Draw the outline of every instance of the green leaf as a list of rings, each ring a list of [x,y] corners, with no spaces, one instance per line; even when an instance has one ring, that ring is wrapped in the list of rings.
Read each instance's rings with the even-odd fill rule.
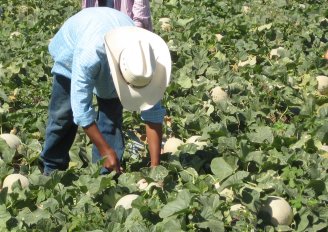
[[[46,210],[36,209],[35,211],[31,212],[29,208],[24,208],[23,210],[19,212],[18,216],[16,217],[17,219],[22,221],[26,223],[26,224],[30,226],[36,224],[39,220],[43,219],[47,219],[51,216],[49,212],[45,211]]]
[[[322,118],[327,118],[328,114],[328,103],[326,103],[322,105],[318,108],[317,113],[317,115]]]
[[[320,180],[310,180],[310,182],[307,187],[313,189],[317,196],[321,195],[326,189],[326,186],[324,181]]]
[[[176,200],[172,201],[167,204],[160,210],[159,215],[162,218],[166,218],[173,215],[177,214],[182,213],[188,209],[189,208],[192,197],[192,193],[191,195],[188,190],[182,190],[182,191],[178,193]]]
[[[196,170],[194,168],[188,167],[190,168],[185,169],[180,172],[181,177],[184,182],[192,182],[194,185],[197,178],[198,178],[198,174]]]
[[[11,214],[8,211],[5,205],[1,204],[0,207],[0,227],[2,230],[6,230],[6,222],[11,218]]]
[[[133,208],[130,214],[128,215],[124,224],[125,228],[128,229],[129,232],[143,232],[147,231],[147,228],[143,222],[143,217],[139,211],[138,209]]]
[[[195,18],[190,18],[188,19],[178,19],[177,22],[178,25],[184,27],[189,23],[193,21],[194,19]]]
[[[224,159],[225,158],[220,157],[212,160],[211,165],[211,169],[213,173],[218,179],[220,181],[221,181],[232,174],[233,174],[234,170],[235,172],[236,167],[233,167],[227,163]]]
[[[245,160],[249,162],[253,161],[256,162],[256,163],[261,165],[264,157],[265,157],[263,151],[254,151],[249,153],[248,153]]]
[[[0,157],[4,162],[9,164],[10,163],[11,163],[15,155],[15,151],[16,151],[15,149],[11,149],[5,141],[6,140],[4,140],[0,138]]]
[[[311,136],[307,134],[303,134],[301,138],[300,138],[298,142],[297,142],[291,146],[292,149],[296,149],[303,148],[306,144],[311,138]]]
[[[243,171],[239,171],[229,177],[224,181],[223,182],[220,186],[218,190],[218,192],[219,192],[226,188],[233,186],[237,186],[243,184],[243,179],[249,176],[249,172]]]
[[[256,143],[264,143],[264,141],[266,141],[271,144],[272,143],[274,138],[271,128],[266,126],[264,127],[260,127],[256,128],[255,132],[248,133],[247,136],[251,142]]]
[[[301,215],[300,216],[300,221],[297,226],[297,230],[295,231],[305,231],[305,230],[308,226],[310,222],[309,223],[308,215],[309,217],[309,212],[307,212]]]
[[[0,98],[4,100],[6,103],[8,100],[8,98],[4,91],[1,89],[0,90]],[[0,106],[1,108],[1,103]]]
[[[50,213],[55,213],[58,208],[59,208],[59,204],[57,200],[53,198],[48,198],[47,200],[41,203],[43,209],[47,209]]]
[[[136,182],[139,180],[135,179],[138,177],[134,174],[136,173],[124,173],[120,175],[118,179],[120,185],[129,189],[130,192],[136,191],[137,189]]]
[[[158,166],[154,167],[156,168],[151,168],[149,175],[149,177],[153,179],[155,181],[163,181],[164,179],[168,174],[169,173],[167,169],[164,167],[160,165]]]
[[[171,231],[178,232],[182,232],[181,225],[179,221],[179,220],[172,218],[164,218],[163,221],[156,224],[153,231],[156,232],[173,232]]]
[[[187,89],[191,88],[192,87],[192,83],[190,77],[189,78],[186,74],[182,73],[177,81],[177,82],[182,88]]]
[[[225,231],[224,223],[222,221],[214,220],[209,220],[204,222],[198,223],[197,222],[198,227],[204,229],[208,229],[206,228],[210,229],[211,232],[220,232]]]

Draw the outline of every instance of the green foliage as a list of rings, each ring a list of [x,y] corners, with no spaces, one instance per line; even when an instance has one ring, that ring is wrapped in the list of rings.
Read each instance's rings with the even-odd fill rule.
[[[143,150],[140,157],[135,158],[127,151],[122,164],[126,172],[118,177],[113,174],[99,176],[100,164],[91,164],[91,143],[80,130],[72,148],[70,168],[66,171],[56,172],[49,176],[42,176],[37,166],[37,160],[42,148],[51,84],[51,71],[52,61],[47,50],[48,42],[64,21],[80,9],[80,1],[75,0],[63,1],[8,1],[0,0],[0,6],[3,12],[0,17],[0,132],[16,131],[23,143],[17,150],[12,150],[0,139],[0,183],[9,173],[20,172],[28,176],[31,185],[24,190],[16,184],[12,193],[8,194],[6,188],[0,191],[0,231],[232,231],[327,231],[328,212],[327,207],[328,198],[327,151],[322,150],[322,145],[328,145],[328,98],[317,93],[315,76],[328,75],[327,62],[321,56],[328,48],[328,6],[325,1],[270,0],[234,1],[222,0],[155,0],[151,1],[154,30],[168,43],[173,63],[172,80],[163,101],[169,115],[163,129],[166,137],[174,136],[185,140],[194,135],[199,135],[208,145],[201,148],[193,144],[183,144],[175,154],[162,154],[161,166],[152,169],[147,167],[149,159],[147,150]],[[273,228],[258,217],[259,208],[269,195],[283,196],[290,204],[295,214],[292,225]],[[124,128],[143,133],[143,129],[139,124],[141,120],[137,114],[124,112]],[[114,208],[117,201],[123,196],[132,193],[140,195],[132,204],[132,209]],[[218,85],[228,93],[228,100],[217,103],[212,102],[210,90]],[[138,189],[137,183],[142,178],[159,184],[145,190]],[[163,30],[159,21],[163,17],[170,17],[172,30]],[[237,203],[242,204],[245,209],[232,212],[230,206]]]

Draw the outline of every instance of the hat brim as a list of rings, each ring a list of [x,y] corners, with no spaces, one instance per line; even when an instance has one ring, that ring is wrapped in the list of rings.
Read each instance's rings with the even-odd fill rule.
[[[169,50],[164,40],[157,35],[147,30],[138,27],[128,26],[126,27],[121,27],[108,32],[105,36],[105,45],[108,61],[116,91],[121,102],[124,108],[130,111],[141,111],[149,109],[161,100],[170,81],[171,67],[171,59]],[[153,49],[156,60],[156,68],[151,81],[147,86],[140,88],[129,85],[124,79],[120,70],[119,63],[120,55],[123,49],[127,47],[131,42],[132,41],[139,40],[148,42]]]

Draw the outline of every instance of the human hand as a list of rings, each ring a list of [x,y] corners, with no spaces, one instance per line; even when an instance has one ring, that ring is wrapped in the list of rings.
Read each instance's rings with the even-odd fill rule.
[[[122,171],[122,167],[121,169],[120,163],[117,156],[115,151],[113,149],[109,149],[105,154],[103,157],[104,157],[104,161],[103,166],[107,169],[111,171],[116,171],[117,173],[121,173]]]

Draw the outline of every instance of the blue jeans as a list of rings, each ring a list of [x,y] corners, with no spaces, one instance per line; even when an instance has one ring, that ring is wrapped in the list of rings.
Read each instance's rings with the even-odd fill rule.
[[[54,169],[63,170],[67,170],[70,160],[69,155],[69,151],[74,141],[78,126],[74,123],[72,110],[70,100],[70,90],[71,80],[63,76],[54,76],[52,90],[52,94],[49,105],[48,114],[48,123],[46,129],[45,144],[42,152],[40,156],[41,166],[43,166],[44,174],[49,175]],[[98,103],[98,115],[97,124],[100,131],[110,146],[115,150],[119,160],[121,160],[124,152],[124,144],[122,130],[122,106],[119,99],[104,99],[97,97]],[[97,162],[102,159],[95,145],[93,148],[92,162]],[[108,173],[108,169],[102,168],[101,173]]]

